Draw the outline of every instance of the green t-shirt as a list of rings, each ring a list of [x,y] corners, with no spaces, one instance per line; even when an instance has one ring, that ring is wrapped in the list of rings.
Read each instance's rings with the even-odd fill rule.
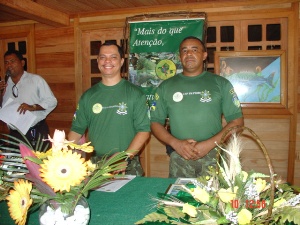
[[[82,135],[88,128],[88,137],[98,156],[100,156],[126,150],[134,137],[139,132],[150,132],[150,123],[148,114],[148,110],[146,102],[146,98],[142,91],[136,86],[126,80],[122,79],[119,83],[113,86],[105,86],[100,82],[92,87],[84,93],[81,97],[72,123],[71,130]]]
[[[239,101],[231,83],[225,78],[215,74],[206,71],[199,75],[194,77],[189,77],[179,74],[164,81],[160,84],[155,95],[155,109],[151,113],[151,122],[158,122],[161,124],[165,124],[165,118],[169,117],[170,126],[172,135],[179,139],[187,139],[191,138],[197,141],[203,141],[213,136],[222,129],[222,114],[228,122],[243,116]]]

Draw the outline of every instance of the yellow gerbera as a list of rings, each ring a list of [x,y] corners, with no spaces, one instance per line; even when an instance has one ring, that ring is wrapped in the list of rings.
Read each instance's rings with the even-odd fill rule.
[[[27,212],[29,208],[32,204],[32,200],[30,197],[30,193],[32,189],[32,184],[29,182],[25,180],[17,180],[19,181],[14,181],[14,190],[10,190],[9,196],[5,199],[8,201],[9,212],[12,219],[15,220],[16,224],[20,225],[24,225],[26,222],[27,216]]]
[[[44,160],[40,170],[43,181],[47,183],[51,187],[53,188],[55,192],[60,191],[70,191],[70,186],[75,186],[81,183],[84,179],[87,174],[87,168],[83,158],[78,153],[67,150],[68,151],[61,151],[54,155],[48,157],[48,160]]]

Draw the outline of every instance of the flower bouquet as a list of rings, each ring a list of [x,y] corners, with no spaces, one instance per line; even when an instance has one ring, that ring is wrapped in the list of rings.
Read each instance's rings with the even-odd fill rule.
[[[220,155],[217,169],[212,167],[208,168],[208,175],[193,179],[188,184],[182,185],[176,194],[158,193],[158,197],[153,199],[157,202],[157,210],[147,215],[141,220],[134,224],[210,224],[214,225],[219,224],[227,224],[238,225],[250,224],[254,225],[263,224],[300,224],[300,199],[299,188],[291,186],[278,179],[275,180],[276,175],[274,174],[270,159],[264,146],[254,132],[250,128],[242,127],[247,130],[253,135],[260,146],[266,158],[270,171],[270,175],[268,175],[252,171],[247,172],[242,170],[241,164],[239,158],[242,148],[241,134],[239,135],[233,134],[227,145],[219,146],[220,152],[225,153]],[[229,130],[224,136],[228,134]]]
[[[127,165],[124,160],[128,157],[127,152],[119,152],[110,157],[105,156],[99,161],[94,164],[90,160],[86,160],[82,155],[92,152],[94,148],[90,146],[90,142],[78,145],[66,140],[64,131],[55,130],[53,139],[49,138],[52,143],[52,148],[45,152],[36,151],[32,150],[30,143],[19,143],[19,149],[10,148],[10,150],[0,151],[0,156],[2,156],[0,160],[0,200],[7,200],[10,215],[17,225],[24,225],[26,222],[28,210],[33,210],[37,209],[46,202],[50,202],[53,208],[60,206],[61,214],[65,215],[74,214],[75,207],[82,198],[88,196],[89,191],[98,187],[114,178],[118,177],[117,173],[125,170]]]

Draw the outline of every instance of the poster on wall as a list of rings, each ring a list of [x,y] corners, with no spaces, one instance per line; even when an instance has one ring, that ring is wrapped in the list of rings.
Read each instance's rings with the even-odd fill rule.
[[[190,12],[188,15],[174,16],[174,14],[166,14],[166,16],[160,15],[158,19],[149,18],[145,20],[146,16],[143,14],[143,20],[139,20],[139,17],[127,18],[128,44],[128,77],[129,81],[138,86],[139,86],[146,95],[150,111],[154,106],[155,108],[154,96],[156,89],[161,82],[177,74],[182,72],[182,69],[179,57],[179,45],[184,38],[190,36],[194,36],[204,41],[206,30],[206,18],[205,13],[196,13],[191,17]]]

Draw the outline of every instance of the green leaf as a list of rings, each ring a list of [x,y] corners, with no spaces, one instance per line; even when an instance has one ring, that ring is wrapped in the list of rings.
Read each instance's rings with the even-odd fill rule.
[[[154,212],[152,213],[151,213],[145,216],[143,219],[136,222],[133,224],[143,224],[147,222],[156,222],[156,221],[169,223],[169,220],[167,216],[166,215],[155,212]]]
[[[248,177],[253,178],[266,178],[271,176],[261,173],[253,172],[255,173],[253,173]]]
[[[217,224],[227,224],[231,222],[225,218],[227,217],[222,216],[224,217],[220,217],[217,221]]]
[[[28,157],[24,157],[24,160],[28,160],[35,163],[36,164],[40,164],[38,165],[43,164],[43,161],[40,159],[36,157],[26,156]]]
[[[300,224],[300,212],[299,208],[288,207],[284,207],[280,212],[280,214],[279,216],[281,217],[279,221],[280,221],[280,224],[285,224],[283,223],[287,221],[291,222],[294,222],[296,224]]]
[[[210,218],[217,219],[220,217],[219,213],[215,211],[209,210]]]
[[[181,218],[185,217],[185,213],[184,213],[177,207],[167,206],[164,208],[164,213],[165,211],[166,215],[172,218]]]

